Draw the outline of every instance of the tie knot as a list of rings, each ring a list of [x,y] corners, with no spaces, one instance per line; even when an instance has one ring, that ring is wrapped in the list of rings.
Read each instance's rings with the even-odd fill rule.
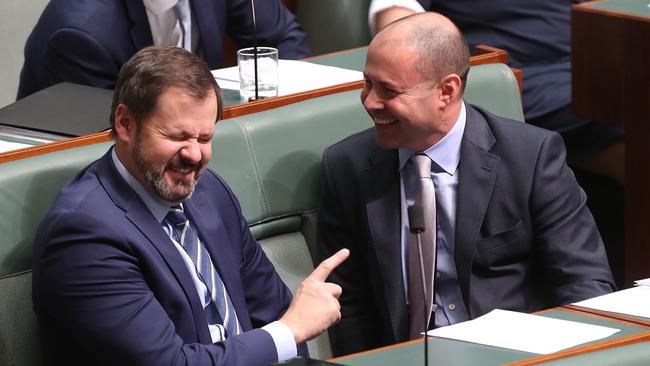
[[[411,160],[415,166],[417,173],[420,178],[431,178],[431,165],[432,161],[426,154],[418,153],[411,156]]]
[[[187,220],[187,218],[181,206],[177,205],[178,206],[173,206],[167,214],[165,218],[170,225],[174,226],[184,224]]]

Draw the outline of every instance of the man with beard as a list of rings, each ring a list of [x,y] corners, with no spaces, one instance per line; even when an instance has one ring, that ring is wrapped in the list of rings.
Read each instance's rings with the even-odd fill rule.
[[[347,249],[326,260],[305,280],[293,298],[250,233],[235,197],[222,178],[206,167],[211,157],[211,144],[216,122],[223,115],[220,90],[205,63],[183,49],[175,47],[150,47],[139,52],[121,69],[114,94],[111,120],[114,145],[103,157],[91,164],[65,185],[37,231],[33,270],[33,299],[46,364],[59,365],[106,364],[129,365],[263,365],[306,353],[305,341],[313,338],[339,319],[339,286],[324,282],[330,271],[348,256]]]

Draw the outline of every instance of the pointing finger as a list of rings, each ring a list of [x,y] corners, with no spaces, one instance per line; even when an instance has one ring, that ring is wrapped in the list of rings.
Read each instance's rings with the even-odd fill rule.
[[[309,275],[309,278],[319,281],[324,282],[326,279],[334,269],[348,258],[350,253],[349,249],[341,249],[330,257],[321,262],[317,268]]]

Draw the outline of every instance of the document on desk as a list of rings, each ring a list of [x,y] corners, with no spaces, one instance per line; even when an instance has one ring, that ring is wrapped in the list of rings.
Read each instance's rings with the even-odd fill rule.
[[[279,85],[278,94],[281,96],[345,83],[350,82],[363,80],[363,74],[358,71],[294,60],[279,60]],[[239,90],[239,75],[238,66],[226,68],[211,71],[221,88],[235,90]]]
[[[13,142],[0,140],[0,152],[5,152],[19,149],[33,146],[33,145],[25,143]]]
[[[650,286],[641,285],[590,299],[575,303],[573,305],[599,310],[624,314],[646,318],[650,318]]]
[[[585,343],[605,338],[619,331],[618,329],[528,314],[496,309],[487,314],[473,320],[429,331],[428,334],[432,336],[447,338],[498,347],[539,354],[548,354],[556,352]]]

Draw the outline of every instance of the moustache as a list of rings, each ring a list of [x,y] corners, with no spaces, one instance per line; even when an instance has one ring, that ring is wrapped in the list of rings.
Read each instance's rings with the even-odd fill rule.
[[[193,170],[197,172],[201,170],[203,166],[200,162],[196,162],[186,161],[180,159],[176,159],[167,164],[166,168],[170,170],[178,171],[183,172],[188,172]]]

